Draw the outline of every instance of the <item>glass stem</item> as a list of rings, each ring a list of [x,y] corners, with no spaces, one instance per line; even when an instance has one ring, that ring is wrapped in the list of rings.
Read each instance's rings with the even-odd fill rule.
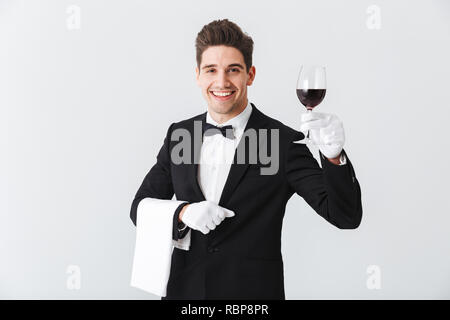
[[[308,129],[306,138],[310,139],[309,138],[309,131]],[[307,112],[312,112],[312,109],[307,109]]]

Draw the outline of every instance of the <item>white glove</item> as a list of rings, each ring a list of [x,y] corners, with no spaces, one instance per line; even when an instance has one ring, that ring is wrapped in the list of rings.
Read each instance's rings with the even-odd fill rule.
[[[228,209],[221,207],[210,201],[204,201],[200,202],[189,204],[183,214],[181,219],[186,225],[195,230],[201,231],[204,234],[208,234],[210,230],[214,230],[226,217],[232,217],[236,214],[234,212]]]
[[[344,146],[345,138],[344,130],[342,121],[335,115],[326,113],[314,112],[306,112],[301,115],[301,124],[300,129],[306,136],[309,129],[309,137],[313,143],[317,146],[324,156],[328,158],[336,158],[341,152]]]

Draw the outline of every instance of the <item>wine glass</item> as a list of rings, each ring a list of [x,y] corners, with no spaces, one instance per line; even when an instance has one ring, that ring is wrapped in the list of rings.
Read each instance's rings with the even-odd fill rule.
[[[312,112],[312,109],[322,102],[325,96],[326,92],[326,70],[324,66],[310,65],[301,66],[297,82],[296,90],[297,96],[300,101],[306,108],[308,112]],[[304,141],[309,141],[309,129],[307,135]]]

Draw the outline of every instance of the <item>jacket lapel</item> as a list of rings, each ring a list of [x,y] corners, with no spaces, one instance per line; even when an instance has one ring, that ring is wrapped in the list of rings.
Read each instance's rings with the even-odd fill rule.
[[[248,168],[250,164],[247,160],[245,164],[237,164],[237,150],[245,143],[245,139],[242,138],[239,143],[237,148],[236,148],[232,164],[225,184],[223,189],[219,203],[219,207],[220,206],[226,207],[228,201],[241,180],[242,177]],[[257,131],[264,125],[263,120],[264,120],[263,116],[253,103],[251,103],[252,107],[252,112],[243,133],[250,129],[253,129]],[[259,144],[257,147],[257,152],[259,152]],[[246,159],[248,159],[248,154],[246,154]]]
[[[206,122],[206,112],[197,117],[190,125],[189,130],[191,134],[191,145],[193,151],[191,155],[191,162],[194,165],[188,165],[187,167],[189,172],[188,177],[191,185],[193,185],[194,190],[196,198],[190,201],[193,202],[198,202],[206,200],[206,199],[201,189],[197,179],[198,175],[198,169],[199,165],[198,163],[200,156],[201,147],[203,140],[203,136],[200,131],[201,139],[200,143],[196,146],[195,138],[194,125],[194,121],[198,121],[201,120],[202,124],[202,129]]]

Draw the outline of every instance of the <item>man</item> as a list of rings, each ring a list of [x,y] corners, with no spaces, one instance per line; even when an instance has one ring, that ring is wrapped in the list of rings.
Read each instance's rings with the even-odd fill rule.
[[[248,100],[246,88],[254,82],[256,69],[252,64],[253,40],[235,24],[226,19],[214,21],[203,27],[196,39],[197,60],[196,79],[208,106],[207,112],[170,125],[163,145],[157,157],[157,161],[145,178],[132,203],[131,218],[139,229],[141,222],[149,226],[143,234],[159,234],[150,244],[156,243],[155,250],[160,250],[160,240],[170,231],[175,247],[171,256],[167,285],[161,292],[164,299],[285,299],[281,242],[282,222],[287,202],[294,192],[301,196],[318,214],[340,229],[353,229],[358,227],[362,218],[361,191],[351,163],[343,149],[344,135],[342,122],[334,115],[315,112],[303,114],[299,132],[267,116]],[[196,133],[196,123],[203,126],[200,147],[179,152],[180,132],[187,132],[194,137]],[[319,146],[322,169],[305,144],[295,142],[303,139],[308,129],[311,140]],[[256,153],[246,149],[246,132],[257,132],[257,163],[248,160]],[[268,166],[260,158],[265,147],[272,151],[272,160],[277,162],[274,173],[264,174],[262,170]],[[245,163],[237,161],[241,150],[245,151]],[[158,255],[150,259],[149,268],[159,261]],[[275,134],[266,139],[259,133],[268,131]],[[150,272],[141,266],[141,273]],[[145,247],[143,251],[148,252],[154,249]],[[177,155],[188,161],[180,162]],[[190,141],[195,146],[195,137]],[[171,200],[174,194],[177,200]]]

